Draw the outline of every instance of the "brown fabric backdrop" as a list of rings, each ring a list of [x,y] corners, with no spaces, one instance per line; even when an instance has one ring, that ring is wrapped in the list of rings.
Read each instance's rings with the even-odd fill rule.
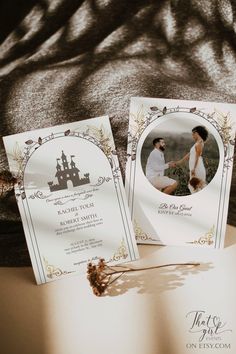
[[[236,3],[232,0],[169,0],[151,1],[137,0],[133,1],[121,0],[9,0],[0,4],[0,102],[1,135],[5,135],[106,114],[111,116],[114,135],[123,171],[126,146],[129,100],[130,96],[142,96],[235,102],[236,92]],[[0,205],[0,265],[29,265],[30,263],[20,219],[15,200],[12,191],[1,197]],[[228,219],[229,223],[236,225],[236,173],[234,169]],[[1,172],[7,168],[6,158],[1,140],[0,150]]]

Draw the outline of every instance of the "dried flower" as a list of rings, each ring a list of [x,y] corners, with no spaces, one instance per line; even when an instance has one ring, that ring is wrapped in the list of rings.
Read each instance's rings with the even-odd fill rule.
[[[148,270],[166,267],[177,266],[197,266],[201,263],[186,263],[170,264],[160,265],[143,268],[130,268],[122,265],[112,266],[107,265],[104,259],[101,258],[98,262],[97,265],[90,262],[87,266],[87,278],[92,288],[93,292],[96,296],[100,296],[104,294],[108,287],[110,285],[121,277],[124,273]]]
[[[14,185],[17,181],[17,177],[16,179],[8,170],[5,170],[0,173],[0,196],[1,198],[6,196],[6,194],[12,190],[13,190]]]
[[[109,267],[106,265],[104,259],[100,259],[97,265],[93,265],[92,263],[88,263],[87,270],[87,277],[89,281],[92,288],[93,292],[96,296],[99,296],[103,294],[109,284],[110,279],[110,275],[106,272]]]

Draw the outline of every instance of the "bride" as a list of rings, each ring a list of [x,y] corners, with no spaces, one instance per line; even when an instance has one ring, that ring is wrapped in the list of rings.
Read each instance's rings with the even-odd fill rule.
[[[181,164],[189,158],[189,183],[188,187],[191,193],[193,193],[205,187],[206,185],[206,170],[203,161],[202,155],[204,147],[204,144],[208,137],[208,133],[207,129],[203,126],[197,126],[192,129],[192,136],[195,143],[191,148],[189,153],[185,155],[182,159],[176,162],[176,166]]]

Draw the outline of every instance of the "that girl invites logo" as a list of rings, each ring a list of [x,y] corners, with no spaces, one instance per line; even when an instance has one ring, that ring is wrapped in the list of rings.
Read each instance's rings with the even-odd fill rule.
[[[223,343],[224,335],[225,334],[233,331],[227,327],[227,322],[221,319],[221,317],[214,314],[206,313],[208,312],[201,310],[196,311],[191,311],[187,313],[186,317],[189,321],[189,333],[196,334],[197,342],[193,343],[187,343],[186,346],[189,349],[199,348],[200,349],[230,349],[231,347],[230,343]]]

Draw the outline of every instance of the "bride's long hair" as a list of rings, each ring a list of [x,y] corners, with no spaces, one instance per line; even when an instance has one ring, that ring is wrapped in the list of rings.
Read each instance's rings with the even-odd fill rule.
[[[201,125],[194,127],[192,130],[193,134],[195,132],[197,132],[204,142],[207,140],[208,136],[208,130],[203,126],[199,126]]]

